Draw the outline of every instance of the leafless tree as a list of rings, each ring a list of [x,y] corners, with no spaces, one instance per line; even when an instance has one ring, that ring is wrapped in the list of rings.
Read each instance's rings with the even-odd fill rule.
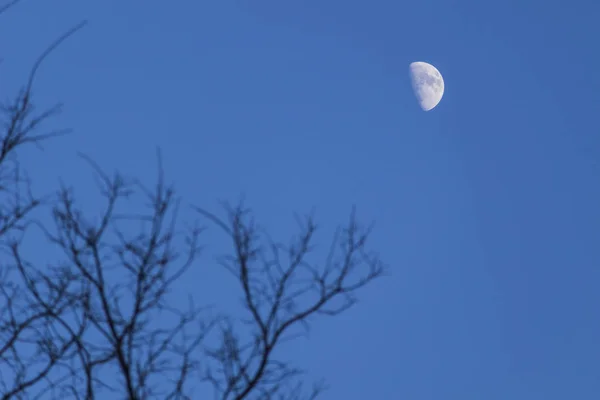
[[[357,291],[385,272],[381,260],[366,249],[370,230],[360,228],[353,211],[349,223],[337,231],[327,254],[321,262],[312,260],[317,227],[312,216],[297,218],[299,234],[286,245],[276,241],[254,221],[251,211],[242,205],[227,207],[223,218],[202,208],[194,207],[199,222],[183,224],[178,216],[182,202],[164,178],[160,157],[156,183],[151,187],[119,173],[110,176],[92,160],[82,155],[93,173],[105,205],[98,215],[88,215],[68,185],[60,186],[55,195],[35,197],[30,183],[17,161],[20,149],[64,133],[60,131],[38,133],[43,122],[60,111],[60,104],[36,114],[32,101],[34,76],[45,58],[62,42],[82,27],[81,23],[54,42],[35,63],[26,85],[11,103],[3,105],[0,144],[0,399],[84,399],[113,398],[133,400],[196,398],[200,385],[211,386],[216,399],[291,400],[314,399],[325,389],[321,383],[307,389],[303,384],[303,371],[281,357],[281,348],[307,330],[317,316],[335,316],[355,304]],[[190,268],[199,268],[201,225],[218,227],[231,242],[231,251],[218,260],[237,283],[245,315],[241,320],[216,310],[195,306],[191,292],[188,308],[174,307],[171,294]],[[42,233],[43,250],[56,251],[43,260],[26,244],[31,230]],[[139,212],[134,215],[120,211],[131,202]],[[0,15],[18,1],[0,8]]]

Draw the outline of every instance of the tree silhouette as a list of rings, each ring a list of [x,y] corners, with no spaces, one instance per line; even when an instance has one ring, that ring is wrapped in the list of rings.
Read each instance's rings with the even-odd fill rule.
[[[95,177],[105,206],[97,217],[86,215],[72,188],[64,184],[51,196],[35,197],[30,181],[17,161],[20,149],[64,133],[64,131],[39,132],[46,120],[61,111],[60,104],[37,114],[31,98],[35,75],[45,59],[58,45],[86,24],[82,22],[50,45],[33,66],[29,79],[13,101],[1,107],[0,165],[0,399],[194,399],[199,385],[211,385],[216,399],[314,399],[324,390],[322,383],[305,389],[301,370],[277,357],[277,349],[307,328],[317,316],[335,316],[355,304],[357,291],[385,272],[381,260],[366,249],[370,230],[361,228],[352,212],[349,222],[334,235],[328,256],[320,263],[309,262],[317,226],[312,216],[297,217],[298,233],[287,245],[276,241],[255,222],[252,212],[242,204],[232,207],[225,204],[223,218],[201,207],[193,207],[199,221],[186,225],[177,217],[182,201],[165,179],[159,156],[157,182],[151,187],[119,173],[109,176],[94,161],[82,155]],[[230,272],[237,285],[246,315],[242,319],[196,306],[191,299],[186,310],[173,306],[169,296],[190,268],[196,268],[203,226],[213,224],[231,241],[231,251],[220,259],[220,266]],[[61,260],[35,264],[25,247],[28,232],[34,228],[43,233],[45,249],[59,250]],[[122,205],[137,201],[144,205],[135,216],[120,211]],[[34,216],[34,210],[50,215],[52,224]],[[0,8],[0,15],[18,2],[14,1]]]

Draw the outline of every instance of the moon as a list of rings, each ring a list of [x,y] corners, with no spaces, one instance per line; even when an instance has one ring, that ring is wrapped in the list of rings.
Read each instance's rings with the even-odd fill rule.
[[[424,62],[412,62],[409,67],[409,73],[411,80],[413,90],[421,108],[425,111],[429,111],[436,107],[442,98],[444,91],[444,81],[440,72],[431,64]]]

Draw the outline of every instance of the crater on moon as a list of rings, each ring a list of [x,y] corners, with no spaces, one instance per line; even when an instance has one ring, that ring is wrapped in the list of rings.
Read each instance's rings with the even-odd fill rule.
[[[410,64],[409,71],[413,90],[421,108],[425,111],[429,111],[438,105],[444,93],[444,81],[440,72],[431,64],[424,62],[414,62]]]

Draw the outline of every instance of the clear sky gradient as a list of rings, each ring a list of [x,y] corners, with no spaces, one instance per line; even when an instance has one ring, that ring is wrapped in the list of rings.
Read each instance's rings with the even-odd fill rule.
[[[0,97],[4,100],[15,94],[34,60],[50,41],[85,17],[90,24],[51,55],[38,76],[36,98],[41,107],[64,101],[66,111],[48,126],[73,128],[74,133],[23,153],[22,160],[42,193],[55,189],[59,178],[75,186],[86,208],[93,212],[101,206],[88,168],[76,153],[84,152],[109,171],[116,169],[151,183],[156,175],[156,147],[161,147],[167,176],[188,202],[218,211],[218,199],[236,201],[242,193],[272,234],[285,240],[295,227],[292,213],[314,210],[323,230],[318,243],[326,245],[333,227],[345,221],[354,204],[361,220],[377,222],[371,245],[390,266],[390,275],[364,290],[357,306],[339,318],[316,320],[309,340],[298,340],[286,348],[286,355],[310,371],[309,378],[325,377],[331,386],[324,399],[497,400],[600,399],[600,74],[600,2],[594,0],[424,1],[371,0],[105,1],[100,2],[27,0],[0,19]],[[422,112],[411,91],[407,66],[415,60],[434,64],[445,78],[446,94],[432,112]],[[186,281],[190,288],[226,308],[236,303],[232,283],[223,279],[211,257],[205,256]],[[224,244],[216,230],[205,238],[211,250]]]

